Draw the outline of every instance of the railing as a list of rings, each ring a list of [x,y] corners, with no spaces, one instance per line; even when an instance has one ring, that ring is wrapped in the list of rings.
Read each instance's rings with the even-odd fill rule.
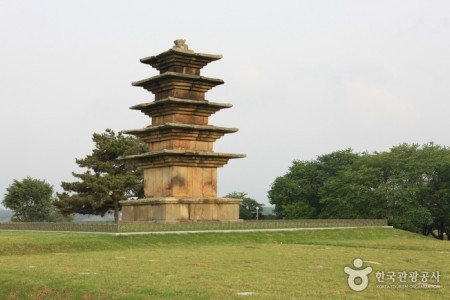
[[[192,223],[160,224],[161,223],[143,224],[115,224],[71,223],[41,223],[19,222],[0,223],[0,230],[40,231],[80,232],[103,233],[151,232],[178,231],[196,231],[219,230],[240,230],[263,229],[305,228],[349,227],[387,226],[387,220],[383,219],[303,219],[301,220],[267,220],[238,222],[234,223],[218,222]]]

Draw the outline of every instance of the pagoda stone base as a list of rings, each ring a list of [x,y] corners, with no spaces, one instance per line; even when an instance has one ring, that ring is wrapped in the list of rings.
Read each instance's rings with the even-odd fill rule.
[[[200,199],[190,198],[180,198],[166,197],[164,198],[153,198],[134,200],[121,201],[122,209],[122,224],[168,223],[197,222],[242,222],[239,218],[239,207],[242,200],[231,198],[204,198]]]

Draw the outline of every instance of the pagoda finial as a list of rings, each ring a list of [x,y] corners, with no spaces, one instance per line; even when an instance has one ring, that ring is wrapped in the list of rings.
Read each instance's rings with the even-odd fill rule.
[[[175,47],[174,45],[172,49],[184,51],[189,52],[193,52],[193,50],[190,50],[185,42],[187,40],[183,39],[178,39],[174,41]]]

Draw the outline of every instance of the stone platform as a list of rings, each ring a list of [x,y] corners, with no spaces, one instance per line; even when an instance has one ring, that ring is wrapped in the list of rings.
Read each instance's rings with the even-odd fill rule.
[[[209,222],[242,222],[239,218],[239,206],[242,199],[226,198],[201,198],[203,199],[187,198],[164,197],[162,198],[149,198],[145,199],[121,201],[123,215],[121,222],[123,224],[148,224],[150,220],[154,223]]]

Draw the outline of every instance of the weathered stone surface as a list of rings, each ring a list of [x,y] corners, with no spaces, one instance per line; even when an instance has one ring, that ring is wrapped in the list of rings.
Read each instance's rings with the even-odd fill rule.
[[[240,222],[239,215],[239,205],[241,200],[237,199],[223,198],[200,198],[196,199],[192,198],[187,199],[170,197],[164,198],[152,198],[121,202],[122,206],[122,223],[168,223],[191,222],[209,222],[213,221],[228,222]]]
[[[131,107],[131,109],[139,110],[150,117],[152,117],[152,124],[157,125],[172,122],[204,125],[208,123],[208,117],[221,109],[233,107],[231,104],[219,103],[211,102],[203,100],[192,100],[169,97],[158,101],[136,105]]]
[[[132,83],[132,85],[141,87],[155,94],[155,99],[156,101],[170,97],[198,100],[205,100],[205,93],[215,86],[225,83],[222,80],[195,75],[173,72],[166,72],[159,75],[146,79]]]
[[[158,167],[166,165],[167,166],[190,166],[210,168],[214,168],[221,167],[227,163],[229,159],[242,158],[246,156],[242,154],[216,153],[217,152],[190,151],[173,149],[163,149],[165,150],[148,152],[143,154],[127,156],[121,159],[126,159],[131,160],[139,166],[143,168]]]
[[[143,64],[148,64],[160,71],[161,74],[167,72],[174,72],[186,74],[199,75],[202,68],[211,62],[222,58],[222,55],[216,55],[197,53],[189,49],[184,40],[179,40],[174,41],[175,45],[174,47],[156,56],[147,57],[140,60]]]
[[[221,58],[222,56],[196,53],[189,49],[184,40],[176,40],[173,48],[156,56],[140,59],[143,63],[151,65],[159,70],[161,74],[141,81],[133,82],[133,86],[140,86],[155,94],[155,101],[136,105],[131,108],[141,111],[152,118],[152,125],[141,129],[124,131],[125,133],[136,135],[149,144],[149,152],[143,154],[127,156],[120,159],[131,160],[144,170],[144,181],[145,199],[122,201],[122,223],[141,223],[208,222],[212,221],[229,222],[239,222],[239,209],[240,199],[217,198],[217,168],[224,166],[230,159],[246,157],[244,154],[213,153],[213,143],[225,134],[236,132],[238,128],[227,128],[208,125],[208,117],[221,109],[232,107],[232,104],[216,103],[205,100],[205,93],[216,85],[223,84],[222,80],[200,76],[200,69],[210,62]]]
[[[159,141],[176,140],[202,141],[207,142],[213,142],[225,134],[230,133],[237,132],[238,128],[231,128],[219,127],[208,125],[187,124],[173,123],[165,123],[161,125],[150,126],[142,129],[123,131],[127,134],[132,134],[139,137],[148,143],[154,143]]]

